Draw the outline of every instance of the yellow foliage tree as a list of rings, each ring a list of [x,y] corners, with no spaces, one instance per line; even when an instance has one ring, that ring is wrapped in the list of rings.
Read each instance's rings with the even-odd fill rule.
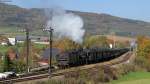
[[[136,61],[134,61],[138,64],[137,65],[141,66],[141,67],[146,69],[146,70],[150,71],[150,65],[149,67],[150,63],[150,38],[142,36],[139,36],[137,40],[138,45],[137,54]]]
[[[30,40],[29,42],[29,46],[30,44],[29,51],[29,65],[32,67],[36,67],[37,63],[37,62],[40,58],[40,53],[39,53],[41,50],[35,47],[34,42],[33,44]],[[26,61],[27,51],[26,53],[27,49],[26,42],[25,42],[21,50],[19,59],[20,59],[26,63]]]
[[[137,40],[138,44],[138,56],[142,56],[146,58],[150,58],[150,38],[142,36],[141,36],[139,37],[138,38],[138,42]]]
[[[81,45],[67,38],[63,38],[54,42],[54,47],[55,47],[61,50],[62,51],[70,50],[78,48],[82,47],[81,46]]]
[[[109,47],[109,45],[106,37],[104,36],[88,36],[90,37],[86,37],[83,44],[85,48],[86,47],[105,47],[105,48]]]

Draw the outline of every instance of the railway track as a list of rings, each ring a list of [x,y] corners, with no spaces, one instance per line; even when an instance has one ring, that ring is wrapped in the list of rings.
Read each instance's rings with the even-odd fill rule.
[[[112,62],[109,64],[106,65],[112,66],[120,64],[125,62],[129,60],[131,55],[133,54],[131,53],[127,53],[126,56],[123,57],[122,60],[119,60],[115,62]]]
[[[14,78],[12,79],[0,80],[0,84],[13,84],[18,82],[22,82],[32,80],[36,80],[46,78],[50,77],[49,76],[48,71],[42,71],[44,72],[39,72],[32,74],[27,75],[22,77]],[[111,66],[116,65],[122,63],[126,61],[130,58],[131,54],[131,52],[127,52],[126,54],[120,57],[115,59],[108,62],[94,64],[88,65],[85,66],[87,67],[83,66],[78,66],[81,67],[81,70],[85,70],[90,69],[97,65],[101,66],[104,65]],[[76,68],[78,67],[74,67],[72,68],[61,70],[56,71],[51,74],[51,77],[60,76],[66,74],[66,73],[75,72],[75,68]]]

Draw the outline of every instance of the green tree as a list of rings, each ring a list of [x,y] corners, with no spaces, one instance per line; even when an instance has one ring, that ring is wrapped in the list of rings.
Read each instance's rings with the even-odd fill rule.
[[[24,62],[20,60],[15,60],[12,62],[12,66],[11,69],[18,73],[24,72],[26,70],[26,66],[25,62]]]
[[[11,62],[7,54],[3,56],[2,59],[2,68],[3,70],[1,71],[5,72],[10,70],[12,62],[11,64]]]

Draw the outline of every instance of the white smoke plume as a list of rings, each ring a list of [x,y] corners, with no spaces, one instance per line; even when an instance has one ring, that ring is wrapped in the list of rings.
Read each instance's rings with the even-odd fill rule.
[[[59,38],[64,37],[66,37],[73,40],[74,41],[80,43],[82,43],[83,39],[82,41],[85,32],[84,28],[83,30],[84,23],[81,17],[72,13],[69,13],[59,8],[55,8],[54,10],[53,8],[52,15],[51,19],[47,22],[47,28],[52,27],[54,30],[55,36],[56,34]]]

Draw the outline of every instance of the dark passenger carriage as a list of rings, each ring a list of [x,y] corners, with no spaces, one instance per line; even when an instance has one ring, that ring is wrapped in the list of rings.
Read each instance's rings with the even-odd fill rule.
[[[70,67],[72,66],[76,66],[88,64],[96,63],[104,61],[107,61],[120,56],[121,55],[127,52],[128,51],[130,50],[128,48],[116,49],[112,49],[106,48],[108,49],[98,48],[91,48],[89,49],[77,49],[65,52],[59,55],[57,55],[57,57],[58,65],[61,66],[65,67],[70,66]]]

